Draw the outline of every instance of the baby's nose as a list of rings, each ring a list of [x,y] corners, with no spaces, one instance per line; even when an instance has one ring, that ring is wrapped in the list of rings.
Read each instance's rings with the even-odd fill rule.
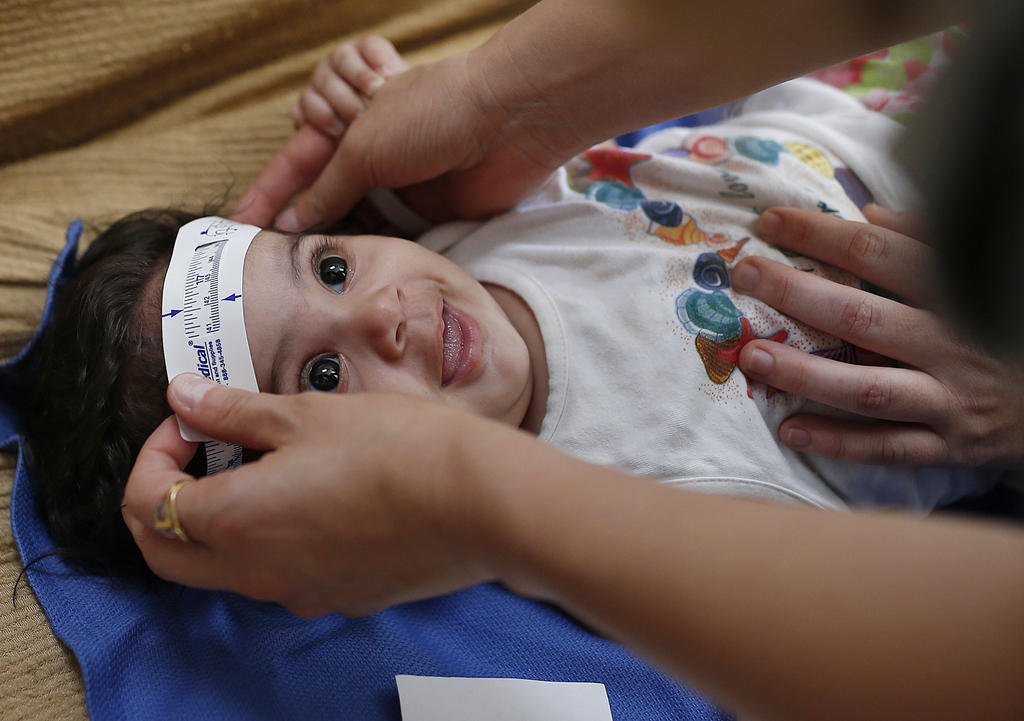
[[[393,361],[401,358],[404,354],[406,341],[406,320],[402,304],[401,294],[397,287],[392,285],[385,285],[371,291],[359,299],[352,318],[353,325],[348,332],[357,332],[368,345],[385,360]]]

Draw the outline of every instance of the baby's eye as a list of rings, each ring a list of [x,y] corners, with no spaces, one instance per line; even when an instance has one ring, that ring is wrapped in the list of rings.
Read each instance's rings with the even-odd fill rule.
[[[317,272],[322,283],[334,292],[339,294],[343,292],[348,271],[348,265],[345,259],[337,255],[329,255],[323,257],[319,260]]]
[[[335,392],[339,390],[344,391],[343,372],[340,360],[336,355],[322,354],[311,359],[304,368],[300,380],[301,390],[310,390],[324,392]]]

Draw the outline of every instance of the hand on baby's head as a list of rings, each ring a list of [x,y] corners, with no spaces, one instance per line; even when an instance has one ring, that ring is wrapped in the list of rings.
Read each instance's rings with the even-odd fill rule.
[[[371,188],[394,188],[408,207],[433,223],[456,218],[479,218],[507,210],[546,180],[573,153],[548,152],[545,141],[524,133],[518,122],[499,133],[494,117],[507,115],[484,74],[472,70],[477,66],[467,52],[410,69],[390,44],[381,38],[370,37],[341,45],[319,64],[291,114],[301,127],[276,151],[237,203],[230,217],[240,222],[273,227],[293,233],[332,222],[344,216]],[[564,135],[561,119],[556,118],[538,131],[545,135]],[[496,142],[485,147],[470,140],[489,137]]]
[[[391,78],[404,72],[409,68],[390,42],[378,36],[369,36],[359,40],[342,43],[318,64],[290,112],[298,130],[270,160],[264,170],[241,197],[231,215],[234,220],[262,226],[272,225],[295,232],[317,222],[337,220],[373,185],[354,185],[350,199],[338,203],[341,210],[334,214],[320,213],[313,222],[300,221],[294,211],[284,211],[299,191],[313,187],[337,151],[346,132],[367,107],[368,100]],[[331,185],[330,196],[335,197],[337,188]],[[353,175],[345,173],[346,180],[351,182]]]
[[[364,110],[368,101],[387,79],[403,72],[409,67],[389,41],[378,36],[368,36],[357,40],[342,43],[318,64],[297,102],[290,110],[290,114],[299,126],[309,124],[337,140],[347,128]]]

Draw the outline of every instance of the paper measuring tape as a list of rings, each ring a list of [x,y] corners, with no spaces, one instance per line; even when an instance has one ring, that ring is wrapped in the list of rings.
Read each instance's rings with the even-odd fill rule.
[[[245,329],[242,300],[244,260],[250,244],[261,228],[211,216],[195,220],[181,227],[178,232],[163,287],[162,304],[162,327],[164,356],[168,380],[184,372],[198,373],[222,385],[256,391],[258,387]],[[242,447],[217,440],[196,432],[179,418],[179,431],[186,441],[205,441],[208,475],[241,464]]]

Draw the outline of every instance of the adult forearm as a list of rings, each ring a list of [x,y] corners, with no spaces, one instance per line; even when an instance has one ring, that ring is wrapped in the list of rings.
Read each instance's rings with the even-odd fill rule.
[[[737,1],[712,3],[680,0],[588,0],[544,0],[511,22],[476,52],[472,63],[495,100],[517,128],[545,136],[538,152],[553,148],[581,148],[620,133],[725,102],[807,72],[954,23],[970,10],[967,2],[943,0],[928,3],[852,1],[782,0],[775,2]]]
[[[1020,681],[1024,676],[1024,532],[995,525],[917,519],[889,514],[841,514],[684,492],[581,463],[551,450],[536,453],[523,440],[480,445],[473,454],[486,481],[470,498],[477,509],[475,534],[499,577],[518,591],[554,602],[675,672],[732,709],[766,719],[877,718],[1014,718],[1024,704]]]

